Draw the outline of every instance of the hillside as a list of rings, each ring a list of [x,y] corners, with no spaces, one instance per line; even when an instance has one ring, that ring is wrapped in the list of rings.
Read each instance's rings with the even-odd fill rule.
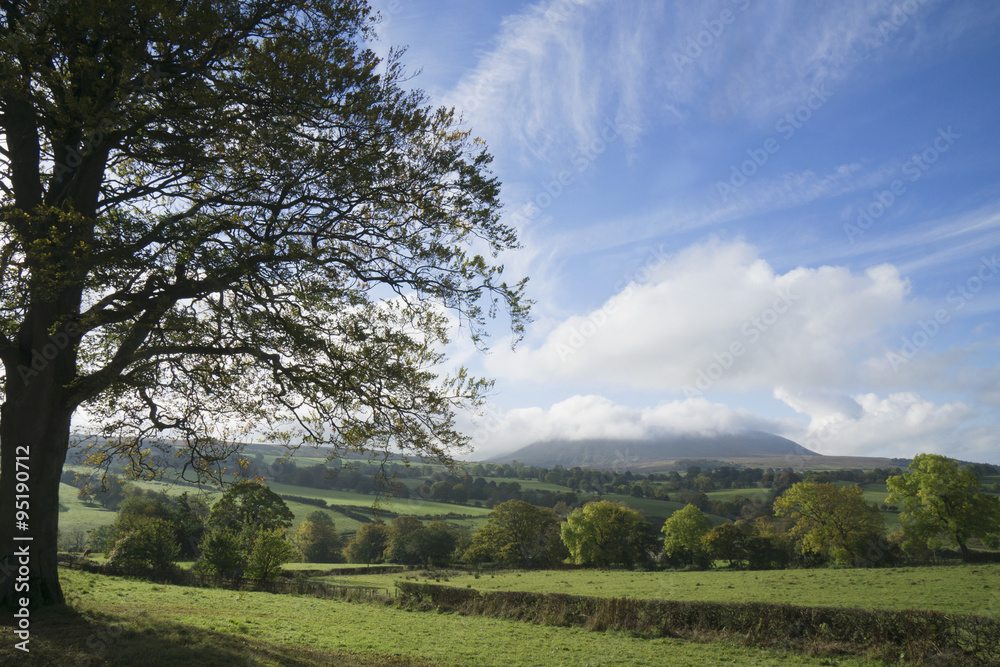
[[[823,457],[786,438],[759,431],[747,431],[742,433],[713,435],[683,434],[651,440],[614,439],[564,440],[553,440],[534,443],[511,453],[489,460],[493,462],[509,462],[516,460],[524,464],[542,467],[562,466],[568,468],[577,466],[604,469],[618,469],[649,470],[657,463],[666,467],[680,459],[746,460],[750,459],[789,460],[785,465],[800,467],[805,464],[819,463]]]

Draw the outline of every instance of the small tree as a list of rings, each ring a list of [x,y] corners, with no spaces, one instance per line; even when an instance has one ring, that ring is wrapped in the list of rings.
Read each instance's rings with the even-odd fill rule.
[[[212,507],[209,519],[210,526],[241,532],[247,526],[266,531],[289,528],[295,517],[282,498],[265,485],[252,481],[242,481],[231,485]]]
[[[450,563],[454,555],[459,537],[458,533],[444,522],[438,521],[432,521],[421,530],[417,537],[419,554],[422,562],[427,565],[444,566]]]
[[[749,543],[752,536],[752,531],[750,525],[743,522],[738,524],[727,522],[713,528],[702,537],[702,544],[708,557],[714,560],[727,560],[731,568],[743,568],[750,559],[751,547]]]
[[[385,550],[385,557],[387,561],[403,564],[417,564],[423,561],[421,550],[421,534],[424,530],[424,524],[414,516],[402,516],[394,519],[389,530],[389,537],[387,546]]]
[[[117,539],[117,534],[116,530],[112,524],[107,524],[96,528],[90,531],[88,538],[89,542],[89,547],[92,551],[107,554],[113,547]]]
[[[665,536],[664,543],[664,552],[669,559],[679,564],[705,564],[706,556],[702,543],[702,538],[709,530],[709,525],[705,514],[694,505],[688,504],[683,508],[674,512],[672,516],[667,519],[661,530]]]
[[[383,561],[390,536],[389,528],[382,523],[365,523],[360,526],[354,537],[350,540],[345,548],[345,554],[349,562],[370,564]]]
[[[319,563],[336,563],[343,562],[344,558],[343,554],[344,542],[336,529],[333,521],[328,514],[322,511],[316,511],[311,513],[295,532],[295,541],[306,562]]]
[[[201,543],[201,557],[195,565],[196,571],[215,576],[217,578],[239,576],[243,571],[246,559],[241,547],[241,539],[230,530],[217,528],[207,533]]]
[[[253,547],[247,560],[246,574],[251,578],[260,581],[269,581],[275,578],[281,571],[282,565],[295,559],[298,554],[293,546],[285,538],[285,529],[276,528],[268,530],[259,530],[253,540]]]

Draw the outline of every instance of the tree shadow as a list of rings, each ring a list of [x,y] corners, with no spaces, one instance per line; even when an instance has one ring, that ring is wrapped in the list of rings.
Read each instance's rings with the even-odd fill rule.
[[[97,612],[80,613],[68,606],[61,606],[31,612],[29,654],[17,649],[14,644],[19,640],[14,633],[16,625],[9,616],[0,619],[3,634],[9,638],[0,648],[0,665],[50,665],[62,667],[122,667],[126,666],[159,667],[230,667],[234,665],[279,665],[293,667],[343,667],[384,665],[398,667],[434,667],[432,663],[408,656],[341,653],[294,645],[282,645],[262,640],[245,628],[236,627],[234,633],[214,631],[162,620]]]

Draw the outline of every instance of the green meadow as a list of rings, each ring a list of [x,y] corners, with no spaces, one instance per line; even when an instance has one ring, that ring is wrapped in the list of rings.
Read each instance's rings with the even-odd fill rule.
[[[692,666],[737,665],[783,666],[836,664],[846,667],[879,664],[852,658],[806,655],[782,650],[751,648],[728,642],[701,643],[670,638],[642,639],[622,633],[606,633],[444,613],[409,612],[394,606],[265,593],[180,587],[64,570],[61,578],[72,609],[58,608],[37,613],[32,621],[31,663],[59,665],[141,665],[148,667],[278,666],[416,665],[425,666],[582,666],[613,665],[643,667],[650,665]],[[6,641],[0,649],[1,664],[28,664],[24,655]]]
[[[943,612],[984,615],[1000,617],[1000,564],[861,569],[806,569],[759,571],[643,572],[590,570],[506,571],[471,573],[459,571],[417,571],[395,574],[345,576],[329,575],[316,579],[334,585],[361,585],[391,589],[397,581],[406,579],[484,590],[564,593],[584,596],[699,601],[786,603],[807,606],[830,606],[881,609],[929,609]]]

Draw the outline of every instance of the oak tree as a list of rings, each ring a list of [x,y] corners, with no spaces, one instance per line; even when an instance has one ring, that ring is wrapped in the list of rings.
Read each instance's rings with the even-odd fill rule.
[[[441,347],[456,320],[483,346],[491,316],[506,309],[516,341],[528,316],[523,281],[504,282],[498,254],[518,247],[515,231],[499,221],[498,182],[489,171],[491,156],[451,110],[430,108],[422,92],[412,91],[398,51],[381,60],[369,47],[377,19],[363,0],[231,0],[172,3],[155,0],[4,0],[0,5],[0,378],[0,559],[10,573],[16,536],[31,536],[29,594],[36,605],[63,602],[56,569],[58,488],[74,414],[84,407],[93,437],[90,461],[106,469],[119,464],[132,475],[159,476],[168,463],[189,479],[219,478],[242,433],[257,439],[384,451],[397,448],[446,462],[468,440],[455,429],[455,406],[478,401],[490,383],[459,370],[443,377]],[[13,599],[9,575],[0,590],[0,602]]]

